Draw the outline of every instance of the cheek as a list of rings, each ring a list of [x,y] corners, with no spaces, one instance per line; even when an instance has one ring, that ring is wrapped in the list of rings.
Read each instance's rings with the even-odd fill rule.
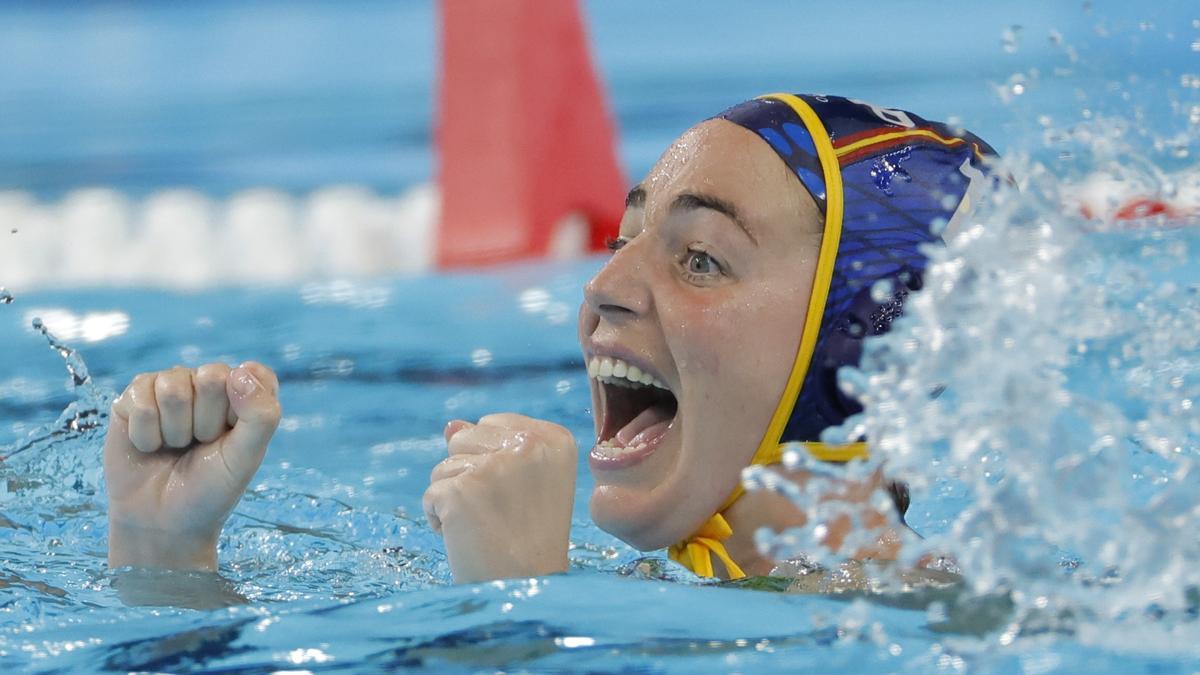
[[[720,378],[772,372],[781,368],[790,369],[803,327],[806,303],[797,297],[801,289],[783,288],[775,291],[747,294],[743,297],[703,298],[681,307],[674,317],[675,333],[672,348],[682,373]]]
[[[746,313],[732,303],[702,297],[699,301],[680,306],[681,311],[676,312],[674,318],[674,335],[668,335],[680,374],[686,379],[719,379],[725,374],[721,371],[730,361],[728,352],[731,344],[735,344],[742,331],[738,326]]]
[[[791,370],[800,340],[806,309],[798,295],[802,290],[781,284],[777,289],[745,294],[741,297],[712,298],[705,302],[695,302],[676,317],[678,330],[674,348],[682,379],[706,408],[713,406],[711,421],[728,424],[732,415],[747,422],[767,419],[774,410]]]

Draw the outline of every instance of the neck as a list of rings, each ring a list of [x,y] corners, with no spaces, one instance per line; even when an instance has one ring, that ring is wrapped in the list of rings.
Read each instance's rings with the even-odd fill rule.
[[[723,513],[733,532],[732,536],[724,542],[728,552],[748,576],[767,575],[776,566],[777,561],[762,555],[755,546],[754,537],[756,531],[764,527],[776,532],[807,525],[807,516],[787,498],[778,494],[761,491],[746,493]],[[863,511],[861,522],[867,527],[880,529],[874,545],[863,547],[856,551],[843,553],[854,559],[895,560],[899,550],[899,537],[892,527],[886,527],[891,515],[878,512],[868,505],[871,495],[882,483],[882,477],[878,472],[867,481],[841,484],[833,493],[820,496],[822,500],[840,500],[862,505]],[[827,524],[828,532],[823,544],[837,551],[853,528],[850,518],[842,516]],[[787,478],[803,488],[810,475],[806,471],[783,472]],[[777,465],[775,469],[783,473],[782,467]]]

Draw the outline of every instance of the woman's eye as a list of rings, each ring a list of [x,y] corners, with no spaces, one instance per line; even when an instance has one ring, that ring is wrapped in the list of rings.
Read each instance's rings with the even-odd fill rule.
[[[608,238],[605,243],[608,250],[614,253],[621,249],[628,243],[628,239],[621,237],[615,238]]]
[[[685,260],[687,270],[690,274],[697,275],[713,275],[721,272],[721,266],[707,252],[699,250],[690,249]]]

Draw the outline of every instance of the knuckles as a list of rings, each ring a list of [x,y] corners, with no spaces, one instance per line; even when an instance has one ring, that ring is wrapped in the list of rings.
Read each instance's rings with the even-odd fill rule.
[[[160,377],[156,382],[155,389],[155,394],[158,404],[175,407],[180,407],[191,402],[192,396],[192,390],[189,382],[187,386],[173,378],[169,380]]]
[[[199,393],[207,395],[225,392],[228,369],[221,364],[208,364],[198,368],[194,377],[194,386]]]

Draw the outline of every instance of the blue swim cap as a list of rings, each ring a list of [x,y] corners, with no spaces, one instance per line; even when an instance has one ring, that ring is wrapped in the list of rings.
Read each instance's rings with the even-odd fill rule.
[[[864,337],[884,333],[902,312],[907,294],[920,288],[927,261],[924,245],[943,242],[940,233],[965,215],[978,193],[992,185],[990,166],[997,153],[978,137],[905,111],[884,108],[837,96],[772,94],[738,104],[718,116],[756,133],[786,162],[816,202],[824,217],[824,231],[808,315],[787,388],[755,458],[757,464],[777,458],[780,444],[803,442],[817,458],[842,461],[865,455],[865,444],[835,447],[820,443],[820,433],[862,410],[860,404],[837,387],[837,369],[858,364]]]

